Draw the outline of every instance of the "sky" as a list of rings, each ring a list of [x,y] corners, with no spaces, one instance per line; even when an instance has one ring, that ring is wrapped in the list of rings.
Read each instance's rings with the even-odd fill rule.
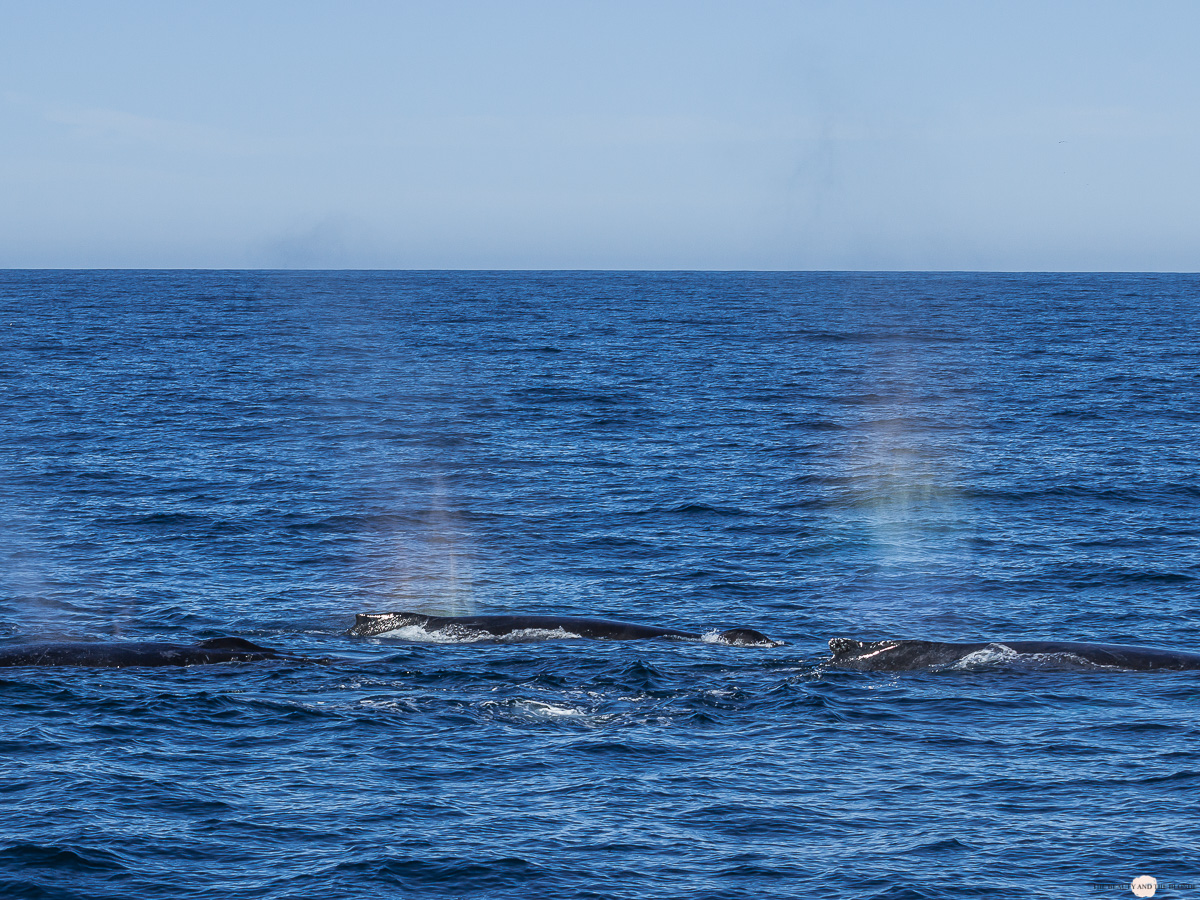
[[[210,0],[200,3],[0,1],[0,268],[732,269],[805,270],[1200,271],[1200,2],[1019,2],[793,2],[442,0],[425,2]]]

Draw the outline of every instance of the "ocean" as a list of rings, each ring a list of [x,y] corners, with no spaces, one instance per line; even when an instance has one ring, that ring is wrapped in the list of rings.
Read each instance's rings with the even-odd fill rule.
[[[18,898],[764,898],[1130,897],[1133,878],[1156,877],[1159,897],[1196,896],[1200,882],[1196,794],[1200,784],[1200,680],[1195,672],[1134,672],[981,662],[903,673],[843,671],[829,665],[829,639],[1068,640],[1200,649],[1200,276],[1164,274],[0,271],[0,646],[54,640],[189,642],[230,635],[311,658],[184,668],[0,668],[0,896]],[[356,613],[396,610],[442,615],[507,614],[597,616],[708,633],[745,625],[786,643],[770,649],[703,641],[475,640],[347,637]]]

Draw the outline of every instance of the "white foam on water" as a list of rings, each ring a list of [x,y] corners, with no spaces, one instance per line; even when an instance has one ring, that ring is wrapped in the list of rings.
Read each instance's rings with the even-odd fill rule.
[[[486,639],[512,643],[534,641],[561,640],[582,640],[581,635],[571,632],[560,626],[553,629],[535,628],[515,630],[506,635],[500,636],[485,635]]]
[[[712,629],[701,634],[699,640],[705,643],[720,644],[728,646],[771,647],[782,645],[781,642],[777,642],[769,638],[765,641],[759,641],[744,643],[734,643],[722,638],[723,631]],[[685,638],[683,640],[690,640]]]
[[[950,668],[968,668],[992,666],[1000,664],[1010,663],[1021,658],[1020,654],[1002,644],[989,644],[987,647],[971,652],[951,665]]]
[[[452,625],[435,631],[429,631],[418,624],[400,627],[371,636],[422,643],[455,644],[486,642],[513,643],[558,640],[580,640],[581,636],[559,627],[553,629],[535,628],[515,630],[505,635],[493,635],[482,629],[465,626]]]
[[[534,700],[523,700],[514,702],[512,709],[532,717],[553,719],[562,718],[590,718],[589,713],[583,710]]]
[[[421,707],[411,700],[402,698],[378,699],[365,698],[357,701],[356,705],[360,708],[376,709],[387,711],[399,711],[415,713],[421,712]]]
[[[1065,650],[1046,653],[1021,653],[1002,643],[994,643],[983,649],[972,652],[953,664],[952,668],[967,668],[1019,664],[1029,667],[1036,667],[1044,665],[1048,668],[1072,667],[1086,669],[1119,669],[1119,666],[1109,666],[1089,660]]]
[[[531,723],[542,722],[560,722],[592,727],[607,725],[619,719],[621,714],[615,713],[597,713],[591,709],[532,699],[514,699],[501,701],[485,701],[480,707],[494,717],[511,722]]]
[[[430,632],[417,625],[407,625],[374,635],[371,637],[397,639],[411,642],[444,644],[469,642],[445,629],[439,632]],[[475,640],[482,640],[482,637],[476,637]]]

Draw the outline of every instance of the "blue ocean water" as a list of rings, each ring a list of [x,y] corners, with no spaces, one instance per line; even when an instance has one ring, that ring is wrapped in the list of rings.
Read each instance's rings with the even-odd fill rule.
[[[901,674],[846,672],[826,667],[828,638],[1061,639],[1200,648],[1200,275],[200,272],[0,272],[0,640],[194,640],[228,634],[330,660],[120,670],[0,669],[0,896],[42,898],[358,897],[733,898],[836,896],[890,898],[1133,896],[1118,884],[1151,874],[1165,897],[1193,895],[1200,880],[1195,791],[1200,785],[1200,682],[1194,673],[1081,672],[980,666]],[[420,643],[344,636],[356,612],[404,609],[438,614],[523,613],[603,616],[702,631],[747,625],[788,643],[772,650],[681,642]]]

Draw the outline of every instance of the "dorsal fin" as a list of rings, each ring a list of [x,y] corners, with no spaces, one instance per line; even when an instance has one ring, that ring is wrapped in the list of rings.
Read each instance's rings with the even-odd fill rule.
[[[725,643],[743,646],[781,646],[784,642],[775,640],[755,630],[746,628],[734,628],[719,633],[718,638]]]

